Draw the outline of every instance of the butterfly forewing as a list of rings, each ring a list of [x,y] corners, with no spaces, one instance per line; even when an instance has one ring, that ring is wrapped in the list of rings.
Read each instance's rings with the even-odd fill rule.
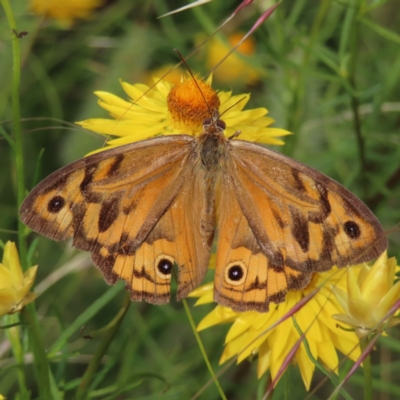
[[[181,286],[178,291],[184,296],[197,285],[204,276],[209,258],[209,250],[202,239],[197,240],[194,233],[200,231],[200,221],[205,193],[202,178],[193,176],[193,150],[196,144],[192,137],[182,135],[152,139],[102,152],[77,161],[52,174],[33,189],[21,206],[21,220],[34,230],[55,240],[73,239],[73,245],[79,249],[91,251],[94,262],[101,270],[109,283],[114,283],[120,277],[127,281],[127,287],[132,291],[132,298],[159,304],[169,301],[169,288],[171,276],[171,267],[175,262],[180,266],[179,279]],[[192,210],[182,219],[182,210]]]
[[[324,271],[335,265],[340,267],[371,260],[379,256],[388,246],[385,233],[378,220],[363,202],[337,182],[313,169],[282,155],[257,145],[241,141],[232,142],[235,163],[234,186],[247,194],[247,202],[242,197],[238,197],[243,211],[248,217],[254,232],[261,231],[259,237],[260,245],[265,248],[268,256],[276,261],[282,258],[292,268],[302,271]]]

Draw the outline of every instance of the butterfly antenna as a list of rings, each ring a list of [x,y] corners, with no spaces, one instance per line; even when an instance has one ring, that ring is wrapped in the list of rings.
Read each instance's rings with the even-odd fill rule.
[[[189,73],[198,89],[207,107],[209,112],[212,119],[213,120],[214,120],[213,113],[200,87],[197,82],[197,81],[190,68],[182,54],[177,49],[173,49],[178,55],[181,59],[181,63],[183,63],[186,67]]]
[[[243,97],[236,102],[221,113],[220,116],[221,117],[230,110],[242,101],[243,101],[248,97],[246,96],[244,97]]]

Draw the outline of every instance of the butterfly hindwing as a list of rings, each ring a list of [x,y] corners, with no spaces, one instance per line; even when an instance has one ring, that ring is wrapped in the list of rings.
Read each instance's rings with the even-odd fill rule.
[[[188,293],[198,286],[203,279],[208,266],[213,235],[213,231],[208,232],[203,229],[204,221],[209,221],[209,225],[214,226],[213,213],[205,214],[205,207],[207,200],[202,173],[194,174],[193,165],[188,165],[185,174],[185,182],[180,188],[179,192],[172,202],[155,224],[151,231],[137,250],[133,251],[121,248],[110,254],[104,249],[94,253],[92,257],[111,283],[122,277],[126,282],[126,288],[131,291],[132,300],[146,301],[155,304],[162,304],[169,301],[170,293],[170,284],[172,276],[172,267],[175,262],[178,267],[178,279],[177,300],[186,297]]]
[[[220,191],[218,228],[220,233],[218,238],[217,255],[214,283],[214,298],[218,303],[228,306],[237,311],[256,310],[262,312],[268,311],[270,302],[278,303],[284,301],[286,293],[291,289],[299,289],[306,286],[310,280],[311,274],[295,270],[285,265],[276,265],[265,255],[258,242],[256,235],[251,228],[247,219],[240,206],[235,193],[235,188],[231,178],[226,177],[222,182]],[[275,229],[272,224],[269,229]]]

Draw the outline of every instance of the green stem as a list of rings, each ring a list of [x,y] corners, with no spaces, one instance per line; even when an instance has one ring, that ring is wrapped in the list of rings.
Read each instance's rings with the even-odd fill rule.
[[[12,46],[13,67],[12,80],[12,104],[13,130],[15,146],[15,159],[17,182],[17,198],[18,206],[20,206],[25,196],[24,170],[23,157],[23,151],[21,129],[20,100],[19,96],[21,75],[21,56],[17,24],[9,0],[0,0],[7,19],[10,31]],[[35,307],[32,303],[22,310],[21,317],[27,324],[30,338],[30,343],[33,352],[38,381],[38,389],[42,399],[51,399],[50,382],[50,371],[46,353],[42,341]],[[18,218],[19,253],[22,266],[25,271],[28,267],[27,256],[27,250],[24,231],[25,227]],[[23,364],[24,356],[20,344],[15,339],[13,342],[13,350],[19,364],[19,368],[23,368]],[[21,395],[22,397],[26,389],[21,389]]]
[[[51,399],[50,380],[50,370],[46,352],[43,344],[37,316],[34,303],[31,303],[21,310],[21,316],[28,329],[30,339],[30,343],[34,357],[38,382],[37,386],[40,394],[41,399]]]
[[[207,14],[202,7],[193,7],[195,8],[191,8],[191,11],[202,27],[202,28],[208,35],[212,35],[214,34],[216,29],[217,29],[210,18]]]
[[[17,365],[17,376],[19,387],[19,393],[22,399],[29,399],[29,394],[27,388],[25,377],[24,364],[24,352],[21,344],[20,337],[20,323],[19,326],[15,326],[9,329],[8,329],[7,333]],[[17,315],[16,314],[8,316],[8,321],[11,326],[13,321],[17,322]]]
[[[186,300],[184,298],[182,301],[183,304],[193,332],[205,362],[211,376],[215,384],[220,395],[223,400],[226,400],[226,397],[224,393],[214,372],[202,342],[198,332],[197,331],[191,312]]]
[[[319,3],[319,7],[311,29],[309,42],[303,56],[301,70],[293,88],[293,99],[291,104],[287,129],[296,134],[287,138],[285,147],[283,151],[288,155],[292,155],[296,147],[297,141],[299,137],[298,133],[302,122],[304,111],[304,103],[303,103],[305,92],[305,84],[307,69],[310,62],[310,57],[312,48],[316,42],[322,25],[324,21],[332,1],[333,0],[323,0]]]
[[[372,400],[373,398],[372,379],[372,370],[370,354],[368,354],[364,360],[363,363],[364,386],[364,400]],[[360,339],[360,343],[361,353],[365,350],[368,345],[369,341],[368,337],[365,337]]]
[[[11,35],[13,60],[12,89],[12,103],[13,127],[15,146],[15,157],[17,181],[17,194],[18,206],[20,206],[24,198],[25,194],[24,172],[22,140],[21,131],[20,100],[19,96],[21,72],[21,56],[19,40],[20,40],[17,35],[18,31],[16,22],[9,0],[0,0],[6,15]],[[28,267],[27,262],[27,250],[25,238],[25,227],[22,222],[18,218],[19,252],[22,266],[25,271]]]
[[[365,174],[367,166],[365,151],[365,143],[362,132],[361,119],[359,112],[359,107],[360,105],[357,93],[356,76],[357,58],[359,42],[358,38],[359,36],[359,29],[358,12],[355,12],[353,18],[350,47],[351,57],[349,68],[349,82],[352,88],[351,99],[351,108],[353,116],[353,124],[356,137],[361,167],[361,181],[363,185],[364,193],[364,198],[368,198],[367,191],[367,186],[365,180]]]
[[[121,308],[116,316],[106,328],[106,331],[103,338],[88,366],[83,376],[77,391],[76,396],[76,400],[83,400],[87,398],[88,393],[91,384],[96,372],[100,365],[102,359],[112,341],[115,336],[126,313],[131,303],[129,293],[125,297],[123,304]]]

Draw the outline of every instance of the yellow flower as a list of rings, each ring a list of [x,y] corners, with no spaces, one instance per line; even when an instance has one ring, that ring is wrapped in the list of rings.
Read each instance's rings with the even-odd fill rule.
[[[155,69],[146,74],[145,83],[150,86],[160,78],[172,84],[176,85],[180,83],[183,73],[182,69],[171,64],[166,64],[162,66]]]
[[[11,314],[19,311],[27,304],[35,299],[36,295],[33,293],[29,292],[33,284],[36,274],[37,266],[31,267],[24,274],[21,268],[19,257],[15,243],[11,242],[7,242],[4,248],[3,259],[1,264],[0,262],[0,317],[6,314]]]
[[[291,317],[275,326],[273,326],[305,297],[313,292],[317,288],[321,289],[302,307],[294,314],[294,318],[306,338],[312,356],[322,362],[328,370],[337,372],[339,362],[337,354],[337,350],[354,360],[360,356],[359,341],[354,332],[348,332],[339,328],[331,315],[341,312],[342,308],[333,293],[330,285],[344,289],[346,284],[344,270],[339,270],[335,267],[330,271],[314,275],[308,287],[299,291],[290,291],[287,295],[286,302],[276,305],[271,305],[269,313],[259,313],[254,311],[244,312],[235,312],[229,308],[217,305],[200,323],[197,329],[202,330],[217,324],[228,323],[232,325],[226,337],[224,350],[219,363],[223,363],[236,355],[239,363],[251,355],[258,354],[258,364],[257,373],[259,378],[269,369],[272,379],[276,377],[287,356],[301,336]],[[307,354],[305,346],[302,342],[295,354],[293,361],[298,364],[305,387],[309,390],[315,366]],[[196,289],[189,297],[199,297],[196,305],[212,302],[212,283]],[[361,268],[357,266],[352,268],[355,275],[359,274]]]
[[[79,122],[82,127],[102,134],[116,136],[120,138],[107,141],[108,148],[142,140],[159,135],[189,134],[195,136],[201,133],[204,119],[209,117],[212,110],[217,109],[226,125],[225,135],[230,138],[236,131],[241,131],[239,139],[277,145],[284,144],[278,137],[290,134],[287,130],[269,127],[275,121],[266,115],[269,111],[265,108],[243,110],[250,98],[250,94],[242,94],[233,96],[231,92],[217,92],[211,88],[211,76],[206,82],[188,77],[175,86],[164,80],[158,81],[152,89],[143,84],[136,84],[132,85],[125,82],[121,82],[122,87],[132,100],[128,101],[122,99],[111,93],[98,91],[94,93],[100,98],[99,105],[108,111],[114,119],[91,119]]]
[[[75,19],[89,17],[93,10],[103,4],[103,0],[30,0],[31,10],[36,14],[51,18],[58,20],[62,24],[68,26],[72,24]]]
[[[216,81],[225,84],[234,82],[240,84],[253,84],[259,80],[261,74],[261,70],[255,67],[252,58],[255,52],[255,40],[251,37],[243,42],[238,48],[213,71]],[[208,44],[206,65],[209,70],[215,67],[228,52],[236,45],[237,45],[245,34],[239,32],[231,34],[228,38],[229,45],[225,44],[220,38],[214,37]]]
[[[338,288],[334,288],[334,294],[344,310],[346,314],[337,314],[333,316],[337,320],[354,328],[358,337],[363,337],[383,327],[384,324],[389,327],[400,323],[400,318],[393,317],[387,319],[387,315],[392,307],[400,298],[400,281],[394,284],[395,273],[400,271],[395,258],[388,259],[387,252],[384,252],[371,267],[364,263],[358,276],[355,275],[353,270],[350,267],[347,272],[347,290],[345,291]]]

